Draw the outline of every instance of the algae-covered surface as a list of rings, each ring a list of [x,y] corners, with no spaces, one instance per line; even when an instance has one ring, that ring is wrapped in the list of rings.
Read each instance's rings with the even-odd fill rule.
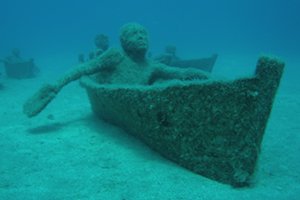
[[[299,135],[300,127],[298,121],[300,110],[300,101],[299,88],[289,68],[296,67],[295,63],[287,62],[287,69],[276,97],[263,142],[262,149],[253,185],[249,187],[238,189],[203,177],[187,170],[163,158],[145,145],[119,128],[102,121],[92,114],[86,93],[77,82],[66,87],[49,106],[45,111],[35,118],[29,119],[22,115],[22,104],[42,83],[53,81],[61,72],[54,73],[49,71],[48,75],[32,80],[14,80],[4,79],[7,88],[1,92],[0,129],[0,199],[14,200],[45,199],[114,199],[119,200],[162,199],[296,199],[300,194],[299,147],[300,139]],[[225,70],[232,59],[224,57],[216,67],[217,71]],[[45,60],[45,65],[59,65],[59,62],[55,63]],[[234,61],[241,64],[246,62],[237,58]]]
[[[0,20],[1,24],[0,41],[0,200],[167,200],[269,200],[298,200],[300,196],[300,92],[299,76],[300,28],[299,1],[254,0],[250,1],[231,0],[227,1],[163,1],[159,0],[143,1],[138,0],[124,1],[98,1],[94,0],[76,1],[53,0],[49,1],[31,0],[22,1],[0,1]],[[84,64],[100,52],[94,37],[100,34],[108,35],[108,46],[121,49],[119,28],[130,22],[137,22],[147,29],[149,37],[149,46],[140,41],[136,43],[148,48],[142,56],[153,59],[165,54],[164,48],[170,45],[176,47],[176,52],[171,58],[182,60],[192,60],[206,57],[214,54],[218,56],[212,71],[212,76],[226,81],[238,77],[248,77],[254,74],[257,60],[262,55],[279,57],[285,64],[284,74],[277,92],[262,142],[254,177],[249,186],[238,188],[212,180],[188,170],[161,156],[139,140],[118,127],[103,121],[94,115],[86,92],[77,81],[63,87],[50,104],[36,117],[29,118],[21,112],[24,104],[44,83],[54,84],[69,71],[73,71],[79,62]],[[23,59],[32,59],[40,71],[33,79],[12,79],[6,74],[4,60],[15,48],[20,49]],[[138,74],[133,74],[125,67],[122,71],[127,73],[125,80],[131,83]],[[80,78],[76,74],[61,80],[69,82]],[[165,126],[169,124],[164,115],[156,115]],[[39,97],[47,101],[46,91]],[[223,140],[216,140],[218,145]],[[257,96],[255,90],[252,95]]]

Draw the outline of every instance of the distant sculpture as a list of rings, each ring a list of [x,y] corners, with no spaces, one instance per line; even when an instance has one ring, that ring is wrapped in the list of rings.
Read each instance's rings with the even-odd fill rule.
[[[39,70],[37,66],[35,65],[34,60],[35,59],[28,59],[26,60],[21,57],[21,54],[19,49],[16,48],[12,50],[11,55],[10,55],[5,58],[1,60],[4,64],[6,75],[11,78],[15,78],[19,79],[26,78],[32,78],[36,76],[38,74]]]
[[[80,64],[84,63],[85,61],[84,53],[83,55],[82,53],[78,55],[78,60]]]
[[[184,68],[189,68],[187,67],[199,69],[209,72],[210,72],[214,69],[213,68],[218,56],[217,54],[213,54],[212,56],[203,58],[189,59],[181,59],[177,56],[176,51],[176,46],[172,45],[165,46],[165,50],[163,54],[153,59],[159,62],[165,64],[169,66]]]
[[[169,45],[165,47],[165,52],[161,55],[154,59],[162,63],[167,65],[172,66],[173,63],[179,60],[179,58],[176,54],[176,46],[172,45]]]
[[[98,56],[102,54],[104,52],[109,48],[109,40],[108,36],[107,36],[103,34],[100,34],[96,35],[96,36],[94,40],[95,45],[97,49],[96,50],[96,56]]]
[[[5,63],[19,63],[24,61],[21,57],[21,55],[19,54],[21,54],[19,49],[15,48],[14,48],[11,53],[11,55],[6,57],[4,60]]]
[[[105,52],[109,47],[109,40],[108,36],[107,36],[103,34],[99,34],[95,36],[94,43],[96,47],[96,50],[94,51],[89,52],[88,57],[89,60],[91,60],[98,56],[99,56]],[[78,55],[78,61],[79,63],[83,63],[85,62],[84,53],[83,55],[82,53]]]

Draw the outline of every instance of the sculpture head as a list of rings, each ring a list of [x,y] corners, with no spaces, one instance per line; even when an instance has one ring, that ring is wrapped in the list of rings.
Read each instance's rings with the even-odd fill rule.
[[[12,55],[16,57],[20,57],[20,50],[18,48],[14,48],[12,51]]]
[[[135,23],[128,23],[130,24],[126,24],[121,28],[120,35],[120,41],[123,49],[128,56],[135,60],[144,60],[145,58],[146,53],[148,49],[148,36],[147,32],[145,28],[139,24]]]
[[[97,34],[94,40],[94,44],[95,42],[96,47],[104,51],[106,51],[108,49],[109,45],[109,40],[108,36],[107,36],[103,34],[99,34],[98,36]]]
[[[173,56],[177,55],[176,54],[176,46],[170,45],[169,45],[165,47],[165,53],[169,54]]]

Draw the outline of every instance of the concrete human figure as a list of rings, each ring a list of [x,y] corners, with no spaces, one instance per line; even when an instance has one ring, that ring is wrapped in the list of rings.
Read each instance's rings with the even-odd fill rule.
[[[163,54],[155,58],[156,61],[157,59],[157,61],[167,65],[172,66],[173,63],[178,61],[180,60],[178,56],[176,54],[176,46],[172,45],[167,45],[165,48],[165,50]]]
[[[148,34],[145,28],[139,24],[135,23],[130,23],[122,26],[120,33],[121,50],[115,49],[108,49],[100,56],[80,65],[62,77],[55,84],[46,84],[24,104],[23,111],[29,118],[35,116],[39,113],[53,100],[58,92],[66,85],[73,81],[77,80],[83,76],[86,75],[92,76],[99,84],[111,84],[150,85],[164,81],[176,79],[182,80],[199,79],[208,79],[209,75],[203,71],[192,69],[173,68],[149,59],[145,56],[149,47]]]
[[[202,71],[191,69],[176,69],[155,61],[146,57],[147,52],[149,47],[148,34],[145,28],[138,24],[134,23],[130,23],[125,25],[121,28],[120,35],[120,40],[122,48],[123,60],[117,65],[111,67],[99,72],[97,79],[100,83],[141,84],[145,85],[154,83],[158,81],[174,79],[181,79],[181,80],[197,78],[198,79],[205,79],[209,77],[209,75]],[[172,52],[174,56],[175,52]]]
[[[103,34],[97,34],[94,39],[94,43],[96,47],[96,50],[90,51],[87,57],[88,57],[88,60],[91,60],[98,56],[99,56],[105,52],[109,47],[109,39],[107,35]],[[85,57],[83,53],[80,53],[78,56],[78,62],[81,64],[85,62]]]
[[[109,39],[107,35],[102,34],[98,34],[98,36],[97,34],[94,40],[94,43],[96,47],[96,53],[95,51],[96,56],[99,56],[100,55],[104,52],[109,48]]]
[[[21,54],[19,49],[15,48],[11,51],[11,55],[8,56],[3,59],[2,62],[7,63],[19,63],[25,61],[21,58]]]

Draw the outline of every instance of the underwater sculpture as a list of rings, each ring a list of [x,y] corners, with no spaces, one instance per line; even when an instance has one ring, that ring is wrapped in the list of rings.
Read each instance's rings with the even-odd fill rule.
[[[109,47],[109,39],[107,35],[101,34],[99,34],[95,36],[94,43],[96,47],[96,51],[94,52],[90,52],[89,55],[89,60],[94,59],[95,56],[99,56],[105,52]],[[82,53],[78,55],[78,60],[81,64],[85,62],[85,58],[83,53]]]
[[[148,38],[146,30],[141,25],[132,23],[133,24],[128,24],[122,28],[120,38],[123,51],[118,50],[113,48],[106,51],[101,55],[96,57],[93,59],[80,65],[61,78],[54,84],[47,84],[41,87],[41,89],[31,98],[25,103],[23,111],[27,116],[32,117],[36,115],[44,109],[52,100],[59,91],[67,84],[80,78],[85,75],[94,75],[99,83],[112,84],[134,84],[149,85],[163,80],[178,79],[184,80],[195,79],[206,79],[209,77],[209,73],[194,69],[184,69],[169,67],[158,62],[146,59],[145,55],[148,49]]]
[[[178,58],[176,50],[177,49],[176,46],[172,45],[167,45],[165,48],[165,50],[163,54],[158,56],[155,58],[154,59],[154,60],[158,60],[157,61],[170,66],[173,65],[171,64],[179,60],[179,56]]]
[[[137,24],[127,24],[121,30],[120,39],[124,52],[112,49],[91,61],[83,64],[60,79],[54,84],[45,85],[24,104],[23,111],[29,117],[33,117],[43,110],[47,105],[64,86],[72,81],[81,78],[80,84],[86,89],[94,113],[102,119],[121,127],[129,133],[134,135],[165,157],[192,171],[212,179],[238,187],[246,186],[250,183],[254,173],[256,164],[260,151],[261,144],[276,92],[279,85],[284,66],[279,60],[264,57],[260,58],[257,64],[255,76],[231,81],[220,81],[213,79],[207,74],[199,70],[174,68],[146,59],[145,55],[148,48],[147,33],[143,27]]]
[[[21,79],[28,78],[32,78],[36,76],[39,71],[39,70],[35,64],[33,59],[24,60],[20,55],[20,50],[18,49],[13,49],[12,52],[12,54],[1,60],[4,64],[5,71],[7,76],[11,78]]]
[[[96,56],[98,56],[104,53],[109,47],[109,39],[107,35],[101,34],[99,34],[95,36],[94,42],[97,49],[96,50]]]
[[[176,47],[172,45],[167,45],[163,54],[155,58],[153,58],[157,61],[167,65],[170,66],[185,68],[189,67],[198,69],[203,70],[208,72],[212,72],[214,66],[218,56],[217,54],[213,54],[212,56],[206,58],[192,59],[180,59],[176,54]]]

